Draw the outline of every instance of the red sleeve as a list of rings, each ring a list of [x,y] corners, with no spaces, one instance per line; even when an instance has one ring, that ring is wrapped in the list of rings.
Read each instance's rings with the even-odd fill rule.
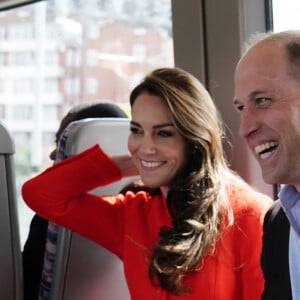
[[[112,242],[105,229],[110,228],[109,233],[113,232],[118,238],[122,232],[122,216],[121,201],[122,195],[107,197],[102,197],[87,193],[92,189],[109,184],[120,179],[121,175],[117,167],[100,148],[96,145],[49,168],[39,175],[27,181],[22,188],[22,193],[24,202],[41,216],[51,221],[74,231],[108,248],[114,252],[114,245],[110,245]]]

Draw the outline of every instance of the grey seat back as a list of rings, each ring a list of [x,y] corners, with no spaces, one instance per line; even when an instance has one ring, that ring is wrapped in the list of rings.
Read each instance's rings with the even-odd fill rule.
[[[1,297],[5,297],[5,299],[13,299],[18,300],[23,299],[22,271],[21,262],[21,250],[20,243],[19,224],[17,210],[17,206],[13,157],[15,150],[13,141],[9,133],[3,124],[0,121],[0,241],[1,245],[0,266],[0,285]]]
[[[59,232],[57,246],[53,281],[51,287],[50,298],[54,300],[64,299],[65,300],[129,300],[130,298],[123,272],[123,266],[121,261],[115,256],[100,246],[66,229],[59,228]],[[90,119],[79,121],[68,134],[64,147],[64,155],[70,156],[80,152],[85,149],[97,143],[101,145],[102,149],[107,153],[111,155],[115,155],[127,153],[127,142],[129,131],[129,119],[110,118],[112,119]],[[129,178],[107,186],[95,190],[94,193],[99,194],[117,193],[127,184],[137,178]]]

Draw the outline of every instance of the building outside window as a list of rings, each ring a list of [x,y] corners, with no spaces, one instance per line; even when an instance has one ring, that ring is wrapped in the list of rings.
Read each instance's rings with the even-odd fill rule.
[[[14,137],[16,148],[17,192],[19,192],[23,182],[52,164],[47,155],[54,146],[54,135],[64,114],[76,104],[89,101],[113,101],[129,112],[128,98],[131,89],[143,75],[160,66],[173,66],[173,49],[168,46],[172,45],[171,0],[151,1],[125,0],[93,1],[59,0],[48,0],[1,12],[0,38],[1,42],[0,53],[0,117]],[[18,194],[20,213],[22,244],[26,238],[30,219],[33,213],[28,209]]]

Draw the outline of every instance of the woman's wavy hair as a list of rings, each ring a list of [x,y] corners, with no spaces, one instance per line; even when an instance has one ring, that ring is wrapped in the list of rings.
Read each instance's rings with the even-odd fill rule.
[[[160,239],[153,250],[149,266],[149,274],[152,284],[157,285],[166,290],[177,295],[188,292],[190,288],[183,283],[183,278],[186,273],[198,271],[205,256],[213,253],[215,244],[220,234],[223,215],[223,210],[229,208],[227,196],[225,189],[226,176],[230,173],[223,151],[222,142],[224,135],[224,130],[219,113],[209,94],[202,84],[193,76],[184,70],[177,68],[161,68],[153,71],[131,92],[130,99],[131,107],[139,94],[146,93],[158,96],[166,102],[170,111],[174,124],[187,143],[188,153],[186,166],[177,174],[170,184],[170,188],[167,197],[168,208],[172,218],[173,228],[161,228],[159,235]]]

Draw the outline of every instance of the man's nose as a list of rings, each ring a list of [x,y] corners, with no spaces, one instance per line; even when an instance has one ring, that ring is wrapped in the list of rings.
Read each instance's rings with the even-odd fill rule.
[[[244,109],[241,114],[241,117],[239,129],[239,136],[244,139],[245,139],[259,128],[259,122],[255,113],[250,109]]]

